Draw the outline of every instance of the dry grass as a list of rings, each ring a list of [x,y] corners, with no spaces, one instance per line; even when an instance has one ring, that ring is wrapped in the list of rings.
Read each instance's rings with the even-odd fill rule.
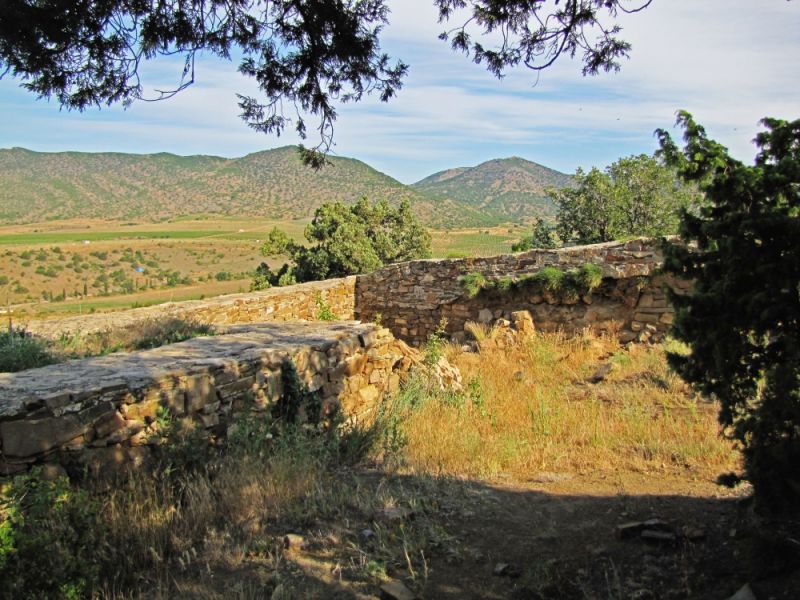
[[[473,326],[473,333],[481,342],[481,353],[449,354],[461,370],[465,381],[471,382],[466,393],[458,396],[433,394],[413,385],[406,393],[406,401],[414,404],[402,426],[408,441],[406,452],[410,466],[420,472],[485,478],[504,473],[523,480],[543,471],[575,471],[581,473],[622,469],[638,471],[673,469],[712,477],[735,462],[735,454],[730,444],[719,436],[716,405],[697,398],[667,367],[664,346],[622,348],[613,340],[588,334],[570,339],[558,334],[537,334],[518,347],[501,349],[492,344],[493,332]],[[594,374],[608,369],[601,381],[590,383]]]

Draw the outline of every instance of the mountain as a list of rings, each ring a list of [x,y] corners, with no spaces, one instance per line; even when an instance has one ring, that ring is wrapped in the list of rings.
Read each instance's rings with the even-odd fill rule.
[[[85,153],[75,152],[41,153],[19,148],[0,150],[0,222],[30,222],[71,218],[140,219],[150,220],[201,213],[292,219],[312,216],[316,208],[324,202],[337,201],[352,202],[363,196],[375,200],[384,198],[395,204],[407,199],[422,221],[430,225],[461,225],[486,222],[477,208],[461,206],[453,200],[434,200],[355,159],[330,157],[331,165],[316,172],[301,163],[295,147],[288,146],[231,159],[213,156],[178,156],[166,153],[143,155],[116,153]]]
[[[539,216],[552,216],[555,212],[555,206],[546,192],[547,187],[560,188],[572,185],[572,178],[565,174],[518,157],[486,161],[474,167],[450,169],[433,174],[413,184],[414,189],[431,198],[441,200],[450,200],[479,211],[485,215],[499,221],[519,220]]]

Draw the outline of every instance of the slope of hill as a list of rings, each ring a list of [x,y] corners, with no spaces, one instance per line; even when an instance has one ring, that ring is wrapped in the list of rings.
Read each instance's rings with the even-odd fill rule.
[[[451,169],[434,174],[411,185],[418,191],[432,198],[443,200],[448,199],[473,208],[498,221],[554,215],[555,207],[545,190],[550,187],[557,188],[569,186],[572,181],[570,176],[522,158],[514,157],[487,161],[475,167]]]
[[[294,147],[283,147],[232,159],[210,156],[182,157],[164,153],[147,155],[115,153],[40,153],[18,148],[0,151],[0,221],[10,223],[76,218],[137,219],[155,220],[190,214],[204,213],[291,219],[311,216],[320,204],[330,201],[352,202],[363,196],[375,200],[385,198],[394,203],[409,200],[420,218],[429,225],[453,225],[484,224],[486,220],[477,208],[459,206],[457,202],[433,200],[358,160],[330,157],[331,165],[319,172],[303,166]]]

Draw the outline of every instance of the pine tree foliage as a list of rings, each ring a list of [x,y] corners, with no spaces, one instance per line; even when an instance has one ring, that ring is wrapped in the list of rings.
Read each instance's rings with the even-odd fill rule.
[[[409,67],[401,61],[394,62],[380,48],[380,34],[390,15],[386,0],[3,0],[0,4],[0,78],[9,73],[22,81],[22,86],[39,97],[55,98],[63,108],[82,110],[98,105],[170,98],[204,76],[195,58],[204,53],[226,60],[239,56],[238,72],[256,81],[260,95],[238,95],[242,119],[255,130],[278,135],[291,126],[304,139],[307,132],[306,117],[315,116],[319,143],[313,148],[300,148],[305,163],[318,168],[327,163],[325,153],[331,148],[338,103],[357,101],[373,91],[383,102],[393,97],[401,87]],[[549,67],[561,56],[581,56],[584,74],[619,69],[619,59],[627,56],[631,46],[619,37],[618,12],[638,12],[653,1],[641,0],[636,6],[625,0],[567,0],[553,4],[546,0],[435,0],[441,22],[463,18],[463,25],[441,35],[500,77],[504,69],[522,64],[537,71]],[[141,65],[160,56],[179,56],[184,67],[171,89],[146,92]],[[477,36],[492,39],[491,46],[472,39],[472,31],[477,27]],[[502,34],[500,46],[494,46],[498,31]]]
[[[688,356],[671,356],[671,362],[682,376],[704,394],[720,399],[720,421],[727,433],[743,447],[746,478],[752,481],[760,506],[776,510],[800,510],[800,243],[800,121],[762,120],[765,129],[755,140],[759,150],[754,165],[746,165],[730,157],[726,148],[708,138],[705,131],[687,112],[680,112],[678,122],[684,129],[685,146],[681,151],[665,131],[658,131],[663,155],[687,180],[699,183],[709,203],[697,214],[683,213],[681,228],[683,243],[666,245],[666,271],[696,281],[691,295],[671,297],[677,311],[673,335],[692,346]]]

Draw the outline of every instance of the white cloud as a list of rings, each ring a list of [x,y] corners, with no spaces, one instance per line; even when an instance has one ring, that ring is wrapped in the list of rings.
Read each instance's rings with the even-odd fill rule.
[[[755,152],[751,143],[763,115],[797,119],[799,89],[796,64],[800,51],[800,3],[775,0],[657,0],[644,12],[623,17],[624,37],[633,44],[632,59],[624,62],[621,73],[583,79],[578,61],[565,61],[543,73],[534,88],[535,74],[524,69],[511,72],[501,82],[435,37],[442,29],[430,0],[391,0],[391,25],[384,30],[383,45],[390,54],[412,63],[404,90],[387,105],[374,99],[341,107],[336,129],[336,153],[363,159],[406,182],[416,180],[435,170],[515,154],[564,170],[611,162],[621,155],[654,150],[653,129],[672,125],[677,108],[686,108],[741,159],[750,160]],[[0,146],[22,145],[44,150],[67,149],[197,153],[237,156],[260,149],[298,142],[294,134],[278,139],[251,131],[239,120],[235,92],[256,93],[254,84],[236,73],[234,64],[206,59],[198,64],[198,83],[171,100],[154,104],[138,103],[126,112],[118,108],[81,114],[59,112],[54,104],[34,103],[28,95],[13,89],[15,82],[0,81],[0,116],[6,124],[0,132]],[[165,86],[175,82],[181,70],[172,63],[160,63],[148,70],[149,81]]]

